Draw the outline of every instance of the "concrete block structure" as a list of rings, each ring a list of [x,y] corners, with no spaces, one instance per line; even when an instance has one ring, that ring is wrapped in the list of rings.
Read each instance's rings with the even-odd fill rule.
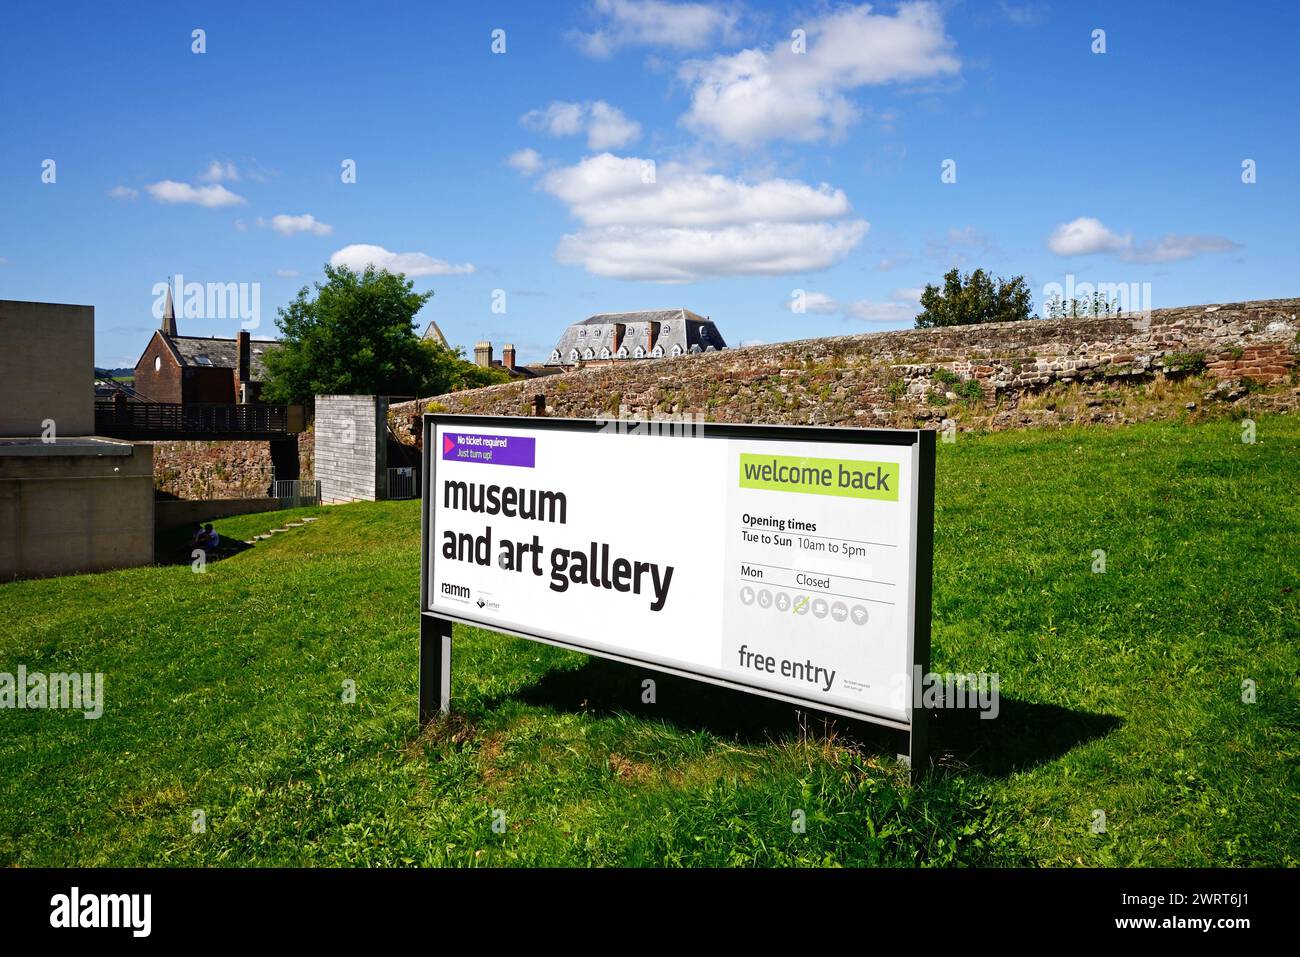
[[[98,438],[71,438],[49,443],[36,439],[0,439],[0,582],[22,577],[37,577],[112,569],[150,563],[154,556],[154,513],[152,445]]]
[[[0,431],[0,436],[39,436],[48,431],[43,423],[53,421],[56,435],[83,436],[94,432],[93,382],[94,314],[93,306],[0,300]]]
[[[150,563],[154,557],[154,498],[151,445],[94,437],[94,309],[90,306],[0,300],[0,580],[100,570]]]
[[[369,395],[317,395],[315,401],[315,477],[321,484],[321,502],[327,504],[363,500],[375,501],[387,496],[387,422],[388,400],[384,397]]]

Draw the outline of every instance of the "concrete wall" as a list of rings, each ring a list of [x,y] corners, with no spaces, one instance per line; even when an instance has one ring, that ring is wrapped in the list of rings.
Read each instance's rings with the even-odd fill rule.
[[[101,440],[75,441],[26,450],[8,448],[0,457],[0,580],[103,570],[151,563],[154,558],[154,500],[151,446]]]
[[[210,522],[220,518],[278,510],[284,507],[279,499],[260,497],[241,499],[190,500],[160,500],[155,503],[155,525],[159,530]]]
[[[93,382],[94,356],[94,308],[90,306],[0,300],[0,399],[0,436],[41,436],[45,419],[53,420],[58,436],[84,436],[94,432]]]
[[[387,399],[370,395],[322,395],[315,398],[315,437],[314,460],[315,478],[321,482],[322,503],[380,499],[386,496]]]

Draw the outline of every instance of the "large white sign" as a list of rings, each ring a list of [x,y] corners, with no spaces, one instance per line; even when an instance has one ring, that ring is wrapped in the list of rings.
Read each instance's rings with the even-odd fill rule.
[[[429,416],[426,502],[427,612],[655,666],[835,711],[904,725],[909,721],[916,648],[918,544],[928,550],[931,515],[921,516],[925,534],[917,541],[922,440],[918,432],[712,426],[676,428],[569,420]],[[929,553],[922,562],[924,609],[928,617]]]

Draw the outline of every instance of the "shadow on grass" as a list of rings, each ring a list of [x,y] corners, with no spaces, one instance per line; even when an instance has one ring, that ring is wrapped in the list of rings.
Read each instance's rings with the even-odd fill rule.
[[[195,530],[190,527],[178,527],[157,532],[155,536],[155,565],[190,565],[194,560],[191,542]],[[244,542],[223,535],[220,540],[221,544],[214,552],[209,551],[206,558],[209,563],[231,557],[252,547]]]
[[[578,669],[553,671],[509,697],[535,706],[601,715],[626,714],[665,721],[683,730],[704,731],[742,743],[755,744],[796,738],[804,728],[811,737],[833,730],[839,739],[869,751],[893,756],[906,748],[905,734],[889,728],[601,658],[594,658]],[[1002,697],[997,719],[981,719],[975,710],[951,709],[930,711],[930,749],[932,762],[943,768],[974,770],[997,778],[1053,760],[1077,746],[1110,733],[1123,722],[1118,718]],[[655,704],[644,703],[642,682],[649,677],[655,681]],[[493,708],[499,700],[486,703]]]
[[[1124,724],[1120,717],[1001,697],[997,718],[981,719],[977,711],[964,708],[930,711],[929,730],[932,759],[941,765],[972,769],[993,777],[1001,777],[1057,759],[1075,747],[1107,735]]]

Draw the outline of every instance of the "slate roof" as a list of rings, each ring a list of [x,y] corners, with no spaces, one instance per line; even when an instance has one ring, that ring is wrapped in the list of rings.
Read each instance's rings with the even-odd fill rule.
[[[654,358],[717,350],[727,348],[725,341],[712,321],[689,310],[677,309],[598,314],[571,325],[565,330],[550,356],[550,365],[572,365],[581,360],[594,360]]]
[[[179,360],[181,365],[201,368],[210,367],[236,369],[238,364],[238,351],[236,339],[171,335],[163,333],[163,337]],[[280,342],[254,339],[250,341],[250,374],[253,381],[262,381],[265,377],[265,368],[262,360],[267,349],[279,348]],[[199,361],[205,356],[209,362]]]

